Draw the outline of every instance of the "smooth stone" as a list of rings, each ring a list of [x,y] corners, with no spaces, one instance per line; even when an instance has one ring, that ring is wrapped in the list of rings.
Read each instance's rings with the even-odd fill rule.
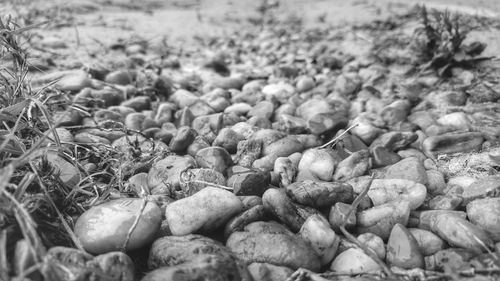
[[[312,98],[314,99],[307,100],[303,103],[297,107],[296,112],[297,116],[302,118],[305,120],[309,120],[315,116],[317,114],[326,113],[330,113],[334,110],[330,104],[324,99]]]
[[[271,179],[269,173],[266,173],[239,166],[234,166],[227,172],[231,174],[227,180],[227,185],[233,189],[234,194],[241,196],[261,196],[269,188],[269,184]]]
[[[56,124],[59,126],[73,126],[80,125],[83,119],[81,114],[76,110],[68,109],[69,110],[61,111],[57,111],[52,113],[52,119],[54,123],[52,124]]]
[[[219,172],[224,173],[227,168],[232,164],[232,159],[229,153],[224,148],[211,146],[213,147],[209,147],[201,149],[196,153],[195,159],[198,166],[205,168],[213,169]]]
[[[82,71],[77,71],[79,72],[70,73],[63,75],[60,79],[55,85],[56,88],[62,91],[67,91],[76,92],[88,87],[91,87],[91,81],[88,74],[86,72]]]
[[[165,267],[169,267],[192,262],[197,260],[198,258],[206,256],[218,256],[227,258],[236,259],[233,253],[226,247],[219,242],[210,238],[196,234],[189,234],[182,236],[164,236],[154,241],[149,252],[148,265],[148,269],[155,269]]]
[[[239,142],[237,147],[237,151],[234,162],[240,166],[251,168],[255,160],[257,160],[260,156],[262,148],[262,142],[257,140],[244,140]]]
[[[243,207],[245,211],[229,220],[226,224],[224,231],[224,236],[226,240],[232,233],[238,231],[242,231],[249,224],[253,222],[265,220],[268,215],[265,207],[261,204],[250,207]],[[243,205],[246,204],[242,201]]]
[[[268,99],[276,98],[276,99],[285,101],[289,98],[294,94],[296,90],[293,86],[289,84],[284,82],[280,82],[280,83],[273,84],[269,84],[265,86],[261,89],[262,94]]]
[[[485,230],[490,236],[494,242],[500,242],[500,198],[496,197],[497,198],[488,198],[478,199],[470,202],[467,206],[467,217],[471,222]]]
[[[254,280],[264,281],[287,280],[293,273],[295,271],[288,267],[283,266],[279,266],[268,263],[263,263],[255,262],[248,265],[248,269]]]
[[[337,250],[340,240],[336,233],[331,229],[329,224],[327,220],[321,215],[313,215],[308,217],[300,229],[299,234],[302,238],[305,241],[309,244],[320,258],[322,265],[329,264],[333,259],[336,254]]]
[[[286,187],[286,194],[294,201],[303,205],[310,206],[315,208],[332,207],[336,202],[351,203],[353,199],[353,188],[348,184],[341,182],[324,182],[307,180],[305,181],[292,183]]]
[[[434,254],[446,247],[446,243],[438,236],[432,232],[427,230],[416,228],[408,228],[409,231],[415,239],[418,245],[421,252],[424,256],[429,256]]]
[[[343,160],[339,162],[335,171],[333,175],[333,179],[337,181],[344,181],[360,176],[364,175],[371,167],[370,154],[368,150],[362,150],[351,153],[352,154]]]
[[[430,224],[431,231],[447,242],[449,245],[457,247],[464,248],[479,254],[487,251],[487,248],[493,248],[493,242],[486,232],[481,228],[462,218],[454,215],[438,214],[435,219],[434,223]]]
[[[387,244],[387,249],[386,260],[391,266],[395,266],[406,269],[419,268],[424,268],[424,257],[420,251],[419,246],[416,240],[409,231],[407,228],[400,224],[396,224],[393,228],[389,237]]]
[[[425,139],[422,145],[423,150],[430,154],[436,155],[443,154],[448,154],[462,152],[468,152],[480,149],[482,144],[484,140],[483,134],[478,132],[466,132],[464,133],[448,133],[442,134],[438,136],[431,136]]]
[[[287,226],[294,231],[298,232],[307,218],[311,215],[319,212],[312,208],[300,205],[294,202],[286,195],[285,190],[281,189],[274,188],[270,188],[262,195],[263,204],[268,212],[281,221]]]
[[[386,249],[383,239],[378,236],[372,233],[364,233],[362,234],[361,234],[356,237],[359,241],[360,243],[373,250],[381,260],[385,260],[386,256]]]
[[[328,220],[332,229],[339,233],[340,233],[340,227],[343,223],[346,229],[351,229],[356,226],[356,211],[352,211],[348,218],[347,216],[351,208],[352,205],[341,202],[337,202],[330,210]]]
[[[386,148],[390,151],[397,151],[405,148],[415,141],[417,140],[417,135],[412,132],[401,132],[393,131],[391,132],[385,133],[379,136],[370,144],[370,148],[375,148],[373,147],[381,146]]]
[[[470,264],[469,261],[478,254],[465,249],[459,248],[447,248],[439,251],[433,255],[425,257],[426,270],[438,271],[442,271],[449,270],[454,272],[470,268]]]
[[[496,197],[500,196],[500,176],[491,176],[481,179],[477,180],[471,184],[467,188],[463,188],[463,191],[456,195],[463,197],[462,205],[466,205],[471,202],[477,199],[488,197]]]
[[[65,185],[70,189],[77,188],[82,176],[78,168],[73,164],[67,160],[58,153],[54,151],[47,151],[45,154],[47,160],[51,166],[55,168],[55,174],[61,181]]]
[[[431,227],[436,221],[437,217],[443,214],[449,216],[457,216],[464,219],[466,218],[466,213],[462,211],[448,210],[427,210],[423,211],[415,211],[411,213],[411,218],[413,222],[410,227],[415,227],[426,230],[432,231]]]
[[[148,171],[148,184],[151,189],[159,187],[163,187],[175,190],[176,189],[180,189],[180,184],[181,174],[185,171],[196,166],[196,163],[192,156],[187,155],[185,156],[169,155],[163,159],[153,164],[152,168]]]
[[[74,135],[74,140],[76,143],[85,144],[91,144],[100,145],[98,144],[105,145],[110,145],[111,143],[109,140],[103,137],[97,136],[87,132],[81,132]]]
[[[398,179],[374,179],[367,194],[375,206],[383,204],[392,201],[397,201],[406,200],[410,202],[410,209],[413,210],[417,209],[421,205],[422,205],[427,195],[426,187],[422,184],[410,180]]]
[[[426,204],[430,210],[455,210],[460,205],[463,200],[461,197],[455,195],[449,194],[445,194],[447,195],[438,195],[429,200]]]
[[[203,116],[198,116],[192,120],[192,124],[187,124],[187,126],[191,125],[192,128],[201,134],[204,130],[208,129],[215,133],[218,133],[223,127],[223,114],[219,113],[214,113],[216,114],[211,114]]]
[[[400,201],[395,201],[376,206],[366,210],[357,213],[357,227],[358,233],[363,233],[370,232],[380,237],[385,240],[389,237],[393,226],[398,223],[404,225],[408,223],[410,212],[410,202],[404,200]]]
[[[243,140],[244,140],[244,137],[233,130],[229,128],[224,128],[219,131],[219,132],[212,144],[214,146],[219,146],[225,149],[230,153],[235,153],[237,150],[238,143]]]
[[[183,126],[183,127],[178,128],[176,135],[172,138],[169,144],[170,149],[174,152],[179,152],[177,153],[183,152],[192,144],[195,139],[197,135],[196,131],[187,126]]]
[[[207,141],[203,136],[196,136],[193,142],[188,146],[187,151],[188,155],[195,157],[197,152],[202,149],[205,148],[210,147],[210,145]]]
[[[246,114],[250,117],[256,117],[254,116],[262,117],[269,120],[272,115],[274,110],[274,106],[272,102],[268,101],[262,101],[253,106],[253,108]]]
[[[277,128],[281,131],[283,131],[290,134],[301,133],[307,132],[307,121],[299,117],[294,116],[287,114],[280,114],[277,118],[277,124],[278,122]]]
[[[410,158],[405,158],[398,162],[392,165],[385,168],[383,174],[383,179],[403,179],[413,181],[421,184],[425,186],[428,182],[427,174],[422,162],[418,158],[414,157],[408,157]]]
[[[252,106],[247,103],[239,102],[241,103],[235,103],[225,108],[224,111],[225,114],[229,114],[233,113],[239,116],[242,116],[247,114],[252,108]]]
[[[184,192],[186,196],[190,196],[203,189],[211,184],[215,186],[226,186],[226,180],[223,174],[219,172],[212,169],[200,168],[195,169],[190,169],[185,172],[181,175],[180,187]]]
[[[189,197],[181,199],[170,204],[166,207],[165,215],[172,234],[177,236],[200,232],[210,233],[222,225],[235,215],[241,212],[243,207],[241,201],[231,192],[215,187],[207,187]]]
[[[107,74],[104,80],[105,82],[118,85],[128,85],[132,83],[136,76],[136,74],[134,71],[124,70],[117,70]]]
[[[339,274],[343,274],[356,275],[360,274],[373,272],[380,271],[381,267],[370,257],[364,253],[362,249],[356,248],[349,248],[343,252],[338,255],[331,264],[330,269],[331,270]]]
[[[297,181],[307,180],[311,180],[332,181],[335,168],[340,161],[340,159],[332,150],[328,149],[322,149],[315,148],[304,151],[298,165]]]
[[[445,179],[443,173],[437,170],[426,170],[427,177],[428,181],[427,186],[427,190],[429,194],[444,194],[444,191],[446,187],[446,184]]]
[[[43,257],[41,272],[46,280],[68,280],[75,281],[79,280],[112,281],[135,281],[135,276],[134,263],[131,258],[124,253],[116,251],[103,254],[94,257],[86,252],[77,249],[58,246],[56,246],[49,249]]]
[[[210,115],[216,113],[214,109],[206,102],[202,100],[197,100],[197,101],[190,105],[189,108],[191,112],[195,118],[201,116],[205,116]]]
[[[321,135],[331,133],[338,130],[346,127],[349,120],[341,113],[323,113],[321,114],[317,114],[308,120],[307,121],[307,127],[312,134],[317,135]]]
[[[134,224],[135,220],[139,216],[138,222],[131,234],[126,246],[125,250],[135,250],[146,246],[152,242],[160,226],[161,220],[161,213],[160,209],[156,204],[149,202],[145,203],[144,209],[139,213],[146,199],[123,198],[114,200],[92,207],[81,215],[75,223],[74,231],[76,236],[80,241],[85,250],[94,254],[100,254],[122,249],[127,239],[128,233]]]
[[[167,267],[161,267],[147,273],[140,281],[160,281],[164,280],[173,281],[198,280],[233,280],[252,281],[253,279],[243,263],[233,258],[219,255],[201,255],[189,262]]]
[[[292,161],[289,157],[278,157],[275,162],[273,171],[279,178],[279,183],[280,187],[285,187],[289,185],[293,182],[294,182],[297,174],[297,167]]]
[[[180,89],[176,91],[169,97],[169,101],[177,105],[181,109],[192,105],[197,102],[200,98],[191,92],[184,89]]]
[[[371,152],[372,162],[373,168],[378,168],[383,167],[394,164],[398,162],[402,159],[397,153],[393,152],[382,146],[377,146],[369,150]]]
[[[151,108],[151,98],[148,96],[136,96],[121,103],[121,106],[125,106],[133,109],[136,111],[140,111],[147,110]]]
[[[316,272],[320,269],[321,263],[319,258],[309,245],[301,239],[290,234],[280,233],[267,233],[245,232],[234,232],[228,239],[226,244],[237,257],[248,263],[258,262],[269,263],[280,266],[285,266],[295,270],[299,268],[305,268]]]

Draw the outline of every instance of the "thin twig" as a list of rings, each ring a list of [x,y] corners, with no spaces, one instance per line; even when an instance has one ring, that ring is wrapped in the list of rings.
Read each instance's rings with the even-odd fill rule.
[[[358,195],[352,204],[347,214],[344,218],[340,226],[341,231],[348,240],[356,245],[363,250],[363,252],[375,261],[383,270],[387,275],[389,277],[393,279],[397,279],[395,275],[387,265],[378,256],[373,250],[362,243],[345,229],[345,226],[349,217],[357,208],[361,201],[366,195],[370,188],[371,184],[373,180],[373,176],[369,182],[364,188],[362,192]]]
[[[149,201],[145,198],[143,198],[140,209],[139,210],[133,223],[128,232],[125,240],[122,246],[121,250],[126,253],[126,249],[129,241],[133,232],[137,226],[145,208],[148,202]]]
[[[319,147],[319,148],[323,148],[327,147],[343,137],[347,132],[359,125],[357,122],[356,124],[354,124],[349,127],[343,132],[341,134],[330,141]]]

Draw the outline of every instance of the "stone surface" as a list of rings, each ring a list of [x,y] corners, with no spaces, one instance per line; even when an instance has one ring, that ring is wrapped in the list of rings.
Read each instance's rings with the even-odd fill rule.
[[[396,224],[392,229],[392,230],[387,243],[387,254],[386,259],[389,265],[407,269],[418,268],[424,268],[424,257],[420,251],[419,245],[408,229],[406,229],[402,224]]]
[[[424,201],[427,195],[426,187],[422,184],[410,180],[400,179],[374,179],[367,194],[375,206],[383,204],[392,201],[397,201],[406,200],[410,202],[410,209],[413,210],[417,209]]]
[[[74,230],[76,236],[80,241],[86,251],[95,254],[100,254],[120,250],[126,245],[125,249],[130,250],[139,249],[146,246],[152,242],[160,226],[162,216],[160,209],[155,203],[148,202],[143,199],[125,198],[127,199],[117,199],[92,207],[81,215],[76,222]],[[138,221],[131,234],[127,242],[127,236],[132,227],[138,215],[139,217]]]
[[[214,187],[207,187],[189,197],[178,200],[168,205],[165,212],[165,216],[172,234],[177,236],[200,232],[209,233],[215,230],[226,222],[232,217],[242,211],[242,204],[238,197],[229,191]]]

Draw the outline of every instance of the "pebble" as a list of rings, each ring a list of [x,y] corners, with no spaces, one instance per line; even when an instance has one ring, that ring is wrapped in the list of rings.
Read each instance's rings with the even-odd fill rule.
[[[319,271],[321,263],[319,257],[306,242],[299,238],[287,233],[280,233],[252,232],[246,231],[244,232],[234,232],[228,239],[226,244],[237,257],[248,263],[259,262],[264,263],[268,263],[280,266],[285,266],[295,270],[299,268],[305,268],[314,271]]]
[[[153,164],[151,168],[148,173],[148,184],[151,189],[161,187],[177,189],[180,189],[180,180],[182,172],[195,167],[196,163],[193,157],[187,155],[185,156],[169,155],[163,159]]]
[[[203,148],[197,151],[195,158],[197,164],[201,167],[206,168],[213,169],[219,172],[224,173],[227,168],[232,164],[232,159],[230,155],[224,148],[212,146],[212,147]]]
[[[414,157],[405,158],[398,162],[385,168],[383,174],[383,178],[388,179],[401,179],[408,180],[419,183],[423,185],[427,185],[428,181],[427,174],[425,169],[422,163],[418,158]]]
[[[257,196],[261,197],[264,192],[268,189],[271,178],[269,173],[262,172],[239,166],[232,166],[228,172],[229,176],[227,180],[227,185],[233,189],[234,194],[241,196]]]
[[[165,216],[172,234],[179,236],[199,232],[210,233],[226,223],[230,218],[242,211],[242,203],[233,193],[216,187],[206,187],[189,197],[178,200],[168,205],[165,212]]]
[[[78,72],[69,73],[60,77],[55,86],[58,90],[64,91],[77,92],[85,88],[90,87],[91,87],[91,81],[88,74],[86,72],[80,71],[76,71]]]
[[[431,231],[435,233],[449,244],[456,247],[464,248],[476,253],[481,253],[487,251],[487,247],[493,247],[493,242],[486,232],[484,230],[468,221],[458,216],[443,214],[438,214],[433,222],[430,226]]]
[[[41,268],[41,272],[44,277],[53,280],[90,280],[131,281],[135,280],[135,268],[134,263],[130,257],[124,253],[116,251],[111,252],[95,256],[95,257],[81,250],[59,246],[56,246],[49,249],[43,257],[43,266]]]
[[[438,136],[433,136],[426,138],[422,145],[423,145],[423,150],[430,154],[434,154],[434,155],[455,153],[462,152],[469,152],[480,149],[482,144],[484,140],[482,133],[474,132],[467,132],[463,133],[448,133],[442,134]]]
[[[300,205],[294,202],[286,195],[285,190],[281,189],[274,188],[270,188],[263,194],[262,198],[263,204],[267,211],[271,214],[277,218],[292,230],[298,232],[307,218],[311,215],[319,212],[312,208]]]
[[[287,267],[283,266],[279,266],[267,263],[254,262],[248,265],[248,269],[254,280],[266,281],[283,280],[287,280],[287,278],[291,276],[294,271]]]
[[[354,211],[350,213],[349,217],[346,217],[351,209],[351,205],[342,202],[338,202],[333,206],[331,207],[328,220],[332,229],[339,233],[340,233],[340,227],[343,223],[346,229],[353,229],[356,225],[356,212]]]
[[[425,256],[429,256],[433,255],[446,247],[446,243],[438,236],[432,232],[427,230],[416,228],[409,228],[408,230],[415,239],[419,247],[421,253]]]
[[[327,220],[321,215],[316,214],[308,217],[300,229],[299,234],[305,242],[306,241],[312,247],[321,260],[322,265],[326,265],[330,263],[333,259],[336,254],[338,246],[340,242],[340,238],[336,234],[331,228]]]
[[[456,190],[456,194],[463,198],[462,205],[464,206],[476,199],[488,197],[496,197],[500,196],[500,176],[491,176],[475,181],[465,188],[460,188]]]
[[[130,99],[123,101],[120,105],[134,109],[136,111],[140,111],[147,110],[151,108],[151,101],[150,97],[146,96],[137,96]]]
[[[357,231],[360,233],[370,232],[380,237],[385,240],[388,239],[393,226],[397,224],[407,225],[410,214],[410,202],[404,200],[402,201],[395,201],[376,206],[366,210],[357,213]]]
[[[422,184],[410,180],[398,179],[374,179],[367,194],[375,206],[381,205],[388,202],[405,200],[409,202],[411,210],[415,210],[422,205],[427,195],[426,187]]]
[[[372,233],[365,233],[358,235],[357,239],[358,239],[360,243],[369,248],[373,250],[381,260],[385,260],[386,256],[386,248],[383,240],[378,236]]]
[[[107,74],[104,80],[106,82],[111,84],[122,85],[128,85],[132,83],[135,78],[136,74],[134,71],[124,70],[117,70]]]
[[[339,274],[359,275],[360,274],[374,272],[381,270],[380,266],[370,257],[364,253],[362,249],[356,248],[350,248],[336,256],[329,269]]]
[[[368,150],[362,150],[353,152],[350,156],[339,162],[335,171],[333,175],[333,179],[337,181],[344,181],[360,176],[364,175],[371,167],[370,154]]]
[[[194,141],[197,135],[196,131],[187,126],[183,126],[183,127],[178,128],[177,132],[170,141],[169,144],[170,149],[174,152],[181,153],[185,151]]]
[[[493,240],[495,242],[500,242],[500,198],[496,197],[490,198],[477,199],[468,203],[466,208],[467,212],[467,216],[469,220],[473,223],[486,231]]]
[[[139,216],[138,223],[133,229],[125,248],[127,250],[135,250],[146,246],[152,242],[160,226],[161,220],[161,212],[159,207],[155,204],[150,202],[146,202],[145,199],[126,198],[114,200],[92,207],[81,215],[75,223],[74,233],[81,243],[85,250],[93,254],[101,254],[113,251],[121,250],[124,246],[127,239],[128,233],[134,224],[135,219]],[[141,209],[144,203],[145,203],[144,209]]]
[[[400,224],[396,224],[392,229],[387,244],[387,252],[386,259],[389,265],[398,267],[406,269],[419,268],[424,268],[424,257],[420,251],[419,246],[416,240],[412,235],[410,231]]]
[[[286,187],[286,195],[294,201],[300,204],[317,208],[332,207],[336,202],[351,203],[353,199],[353,188],[348,184],[336,181],[334,182],[326,182],[306,180],[306,181],[292,183]]]
[[[223,174],[219,172],[212,169],[200,168],[195,169],[190,169],[182,173],[180,176],[181,177],[180,184],[181,189],[184,191],[185,195],[190,196],[203,189],[211,184],[222,186],[226,186],[226,179]]]
[[[78,168],[55,151],[47,151],[45,155],[47,160],[51,166],[55,168],[56,173],[55,173],[64,185],[71,189],[78,188],[78,184],[82,177],[80,172]]]
[[[297,181],[312,180],[331,181],[336,167],[340,161],[340,157],[336,156],[333,150],[329,149],[324,149],[312,148],[314,149],[309,149],[303,152],[302,156],[298,164],[298,168]]]

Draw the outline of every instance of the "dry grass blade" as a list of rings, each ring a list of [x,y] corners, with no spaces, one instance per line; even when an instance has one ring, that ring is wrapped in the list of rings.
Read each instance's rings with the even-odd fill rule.
[[[334,138],[328,142],[319,147],[320,148],[325,148],[333,144],[340,139],[348,132],[360,124],[354,124],[349,127],[343,132],[338,136]]]
[[[44,192],[48,199],[48,201],[53,209],[55,210],[58,216],[58,217],[66,231],[69,235],[76,247],[83,251],[85,251],[82,245],[79,240],[76,236],[73,231],[64,218],[64,217],[52,199],[45,185],[37,171],[33,163],[30,163],[31,168],[35,174],[39,183],[40,186]]]
[[[385,263],[378,256],[373,250],[363,244],[355,237],[346,230],[345,226],[349,217],[357,208],[361,201],[366,195],[370,188],[371,184],[373,180],[373,176],[370,181],[366,185],[361,192],[356,198],[352,204],[340,227],[341,231],[348,240],[356,245],[360,248],[381,267],[388,277],[393,280],[397,280],[397,277]]]
[[[7,231],[3,229],[0,233],[0,280],[5,281],[7,281],[9,278],[8,274],[9,270],[7,252]]]
[[[145,208],[148,202],[146,198],[143,198],[141,205],[141,206],[132,225],[128,231],[127,234],[126,238],[123,245],[122,246],[121,250],[124,252],[125,252],[129,241],[133,232],[137,226]]]

